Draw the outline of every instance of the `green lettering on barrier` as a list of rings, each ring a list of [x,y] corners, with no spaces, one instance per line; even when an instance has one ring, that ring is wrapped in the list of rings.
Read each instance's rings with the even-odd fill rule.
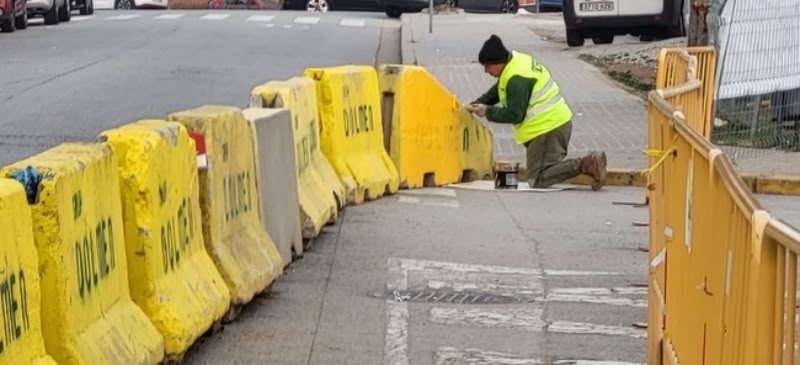
[[[162,206],[165,204],[167,196],[167,185],[166,181],[162,181],[162,182],[159,186],[159,198],[160,206]]]
[[[343,108],[343,114],[345,133],[345,137],[363,132],[369,132],[374,130],[374,118],[372,106],[363,104],[356,107],[347,108]]]
[[[462,143],[462,151],[468,151],[469,149],[469,131],[468,127],[463,128]]]
[[[160,230],[161,234],[162,264],[164,273],[175,271],[180,265],[181,255],[185,253],[191,241],[191,234],[192,214],[189,205],[189,197],[184,197],[181,201],[176,213],[169,216],[165,222],[162,222]]]
[[[94,225],[95,229],[84,232],[83,238],[75,241],[75,247],[76,265],[78,280],[78,293],[82,299],[91,294],[94,289],[96,289],[100,282],[108,277],[116,266],[113,231],[111,217],[105,219],[101,219]]]
[[[9,347],[11,343],[20,339],[29,329],[30,325],[27,301],[27,291],[24,271],[21,269],[17,272],[6,267],[2,269],[3,275],[0,284],[0,305],[2,306],[3,320],[3,337],[0,341],[0,353],[2,353]]]
[[[309,147],[310,151],[314,151],[317,147],[317,133],[318,133],[316,125],[316,120],[312,119],[309,126],[310,132],[309,131],[310,141],[310,145]]]
[[[72,199],[73,215],[73,219],[76,220],[81,216],[82,212],[82,194],[80,190],[73,194]]]
[[[223,177],[224,201],[226,222],[234,219],[240,215],[249,211],[252,205],[252,194],[250,190],[251,172],[245,171],[234,175],[230,174]]]

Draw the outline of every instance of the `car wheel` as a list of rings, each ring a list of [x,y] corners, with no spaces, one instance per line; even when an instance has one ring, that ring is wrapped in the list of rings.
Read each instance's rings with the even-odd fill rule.
[[[641,35],[640,37],[640,41],[643,42],[651,42],[655,40],[655,37],[651,35]]]
[[[501,5],[500,12],[503,13],[515,13],[517,8],[515,0],[501,0]]]
[[[71,18],[71,0],[64,0],[64,5],[58,9],[59,11],[59,21],[64,22],[69,22]]]
[[[92,0],[84,0],[84,4],[83,5],[80,9],[80,15],[90,15],[93,11],[93,4]]]
[[[612,36],[593,37],[592,40],[594,44],[609,44],[613,43],[614,38],[613,34]]]
[[[4,32],[5,33],[10,33],[15,31],[16,30],[14,17],[9,17],[9,18],[0,22],[0,31]],[[10,11],[12,15],[15,11],[14,6],[13,4],[10,10]]]
[[[53,25],[58,24],[59,20],[59,8],[54,1],[52,8],[51,6],[51,8],[48,12],[44,14],[44,21],[46,25]]]
[[[387,16],[391,18],[397,18],[401,17],[402,13],[403,12],[396,8],[387,8],[385,12],[386,12]]]
[[[90,10],[88,11],[88,15],[90,15],[94,14],[94,5],[93,0],[89,0],[90,6]]]
[[[28,15],[27,10],[22,12],[24,13],[23,14],[15,19],[15,24],[16,28],[21,29],[26,29],[28,26]]]
[[[133,1],[134,0],[117,0],[115,3],[115,9],[131,10],[135,9],[135,5]]]
[[[306,9],[310,12],[314,12],[318,11],[322,12],[326,12],[329,10],[330,6],[328,0],[307,0]]]
[[[583,46],[584,42],[584,38],[582,34],[580,34],[580,32],[574,30],[570,30],[568,31],[567,32],[567,42],[568,46],[573,47],[578,47]]]

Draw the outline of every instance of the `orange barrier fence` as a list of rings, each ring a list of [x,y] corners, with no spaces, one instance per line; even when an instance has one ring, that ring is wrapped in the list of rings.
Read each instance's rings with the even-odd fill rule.
[[[650,209],[650,246],[648,342],[648,364],[725,364],[774,364],[795,363],[797,256],[800,251],[800,232],[764,210],[735,171],[728,157],[708,140],[715,57],[712,48],[663,49],[659,62],[658,88],[649,94],[649,145],[650,167],[647,171]]]

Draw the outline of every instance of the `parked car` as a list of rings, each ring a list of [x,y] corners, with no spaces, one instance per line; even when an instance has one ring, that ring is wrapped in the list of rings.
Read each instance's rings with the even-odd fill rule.
[[[389,17],[398,18],[404,13],[413,13],[422,11],[430,6],[429,0],[377,0],[377,4],[382,8]],[[440,6],[446,4],[453,6],[455,5],[455,0],[434,0],[434,6]]]
[[[539,0],[540,4],[539,5],[539,10],[542,11],[562,11],[562,0]]]
[[[13,32],[17,29],[23,29],[27,28],[28,22],[28,17],[26,7],[26,0],[0,0],[0,30],[3,32]]]
[[[34,17],[40,15],[44,16],[44,21],[46,25],[52,25],[57,24],[60,22],[69,22],[71,18],[71,0],[27,0],[27,4],[26,6],[29,17]]]
[[[685,35],[684,0],[563,0],[563,16],[566,28],[568,45],[572,47],[583,46],[585,38],[591,38],[595,44],[605,44],[612,43],[615,36],[629,34],[640,37],[644,41],[660,38],[680,37]]]
[[[166,9],[168,6],[168,0],[114,0],[114,9],[132,10],[139,8],[145,8]]]
[[[90,15],[94,13],[94,0],[71,0],[71,9],[79,9],[80,15]]]
[[[375,11],[383,9],[375,0],[284,0],[282,8],[288,10],[303,10],[319,12],[326,12],[330,10],[371,11]]]

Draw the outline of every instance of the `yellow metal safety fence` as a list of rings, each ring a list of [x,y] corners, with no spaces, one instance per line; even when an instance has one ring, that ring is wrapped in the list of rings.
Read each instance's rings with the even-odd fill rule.
[[[647,171],[650,209],[650,262],[649,279],[648,364],[715,365],[794,364],[796,356],[797,255],[800,251],[800,231],[766,212],[734,170],[728,157],[708,140],[715,57],[712,47],[711,48],[663,49],[660,58],[656,89],[650,93],[648,106],[650,167]]]

